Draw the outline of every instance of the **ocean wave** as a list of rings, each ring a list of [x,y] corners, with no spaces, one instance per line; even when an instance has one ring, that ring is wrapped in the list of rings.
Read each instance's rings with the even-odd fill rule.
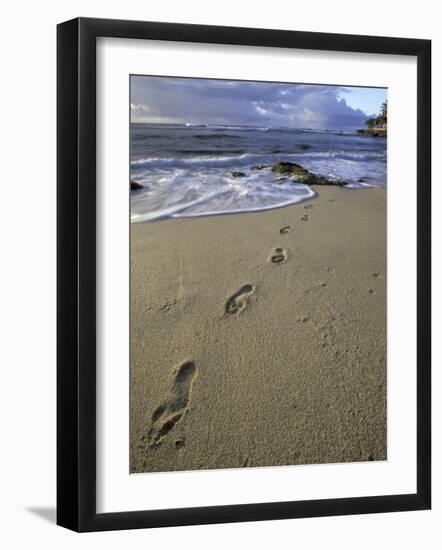
[[[235,150],[220,151],[218,155],[214,150],[208,150],[195,151],[199,154],[183,158],[157,157],[142,158],[131,161],[131,165],[135,168],[172,168],[209,167],[213,168],[226,166],[233,166],[235,163],[244,166],[250,163],[269,164],[281,160],[291,159],[298,160],[302,163],[303,160],[313,160],[360,161],[373,161],[386,162],[386,154],[378,152],[364,151],[359,152],[339,151],[295,151],[290,153],[280,150],[266,151],[254,153],[247,153],[242,150],[238,150],[238,154],[232,154]],[[192,150],[181,150],[181,154],[191,155]]]
[[[265,132],[273,129],[274,128],[266,127],[249,127],[245,126],[225,125],[207,125],[207,128],[211,130],[222,131],[228,130],[239,131],[249,132],[258,131],[265,131]]]
[[[306,185],[287,181],[275,183],[275,175],[270,172],[254,172],[243,178],[230,178],[214,173],[189,176],[188,171],[178,171],[171,174],[162,176],[156,179],[156,185],[150,187],[150,191],[132,194],[131,199],[132,222],[143,222],[166,218],[185,217],[193,217],[231,213],[250,212],[273,209],[307,200],[315,196],[314,191]],[[155,175],[150,175],[151,181],[155,179]],[[143,186],[147,183],[144,179]]]
[[[317,152],[301,153],[297,156],[301,156],[305,158],[311,157],[312,158],[335,158],[339,160],[355,160],[359,161],[370,160],[386,161],[386,153],[382,152],[370,151],[319,151]]]
[[[209,130],[218,130],[225,131],[223,130],[246,131],[256,131],[256,130],[260,131],[264,130],[265,131],[271,129],[268,127],[242,126],[240,125],[214,124],[200,124],[186,123],[184,127],[191,128],[205,128]],[[277,128],[271,128],[274,129],[279,129]]]
[[[196,207],[206,205],[214,199],[220,199],[223,194],[227,194],[228,190],[214,193],[210,196],[205,196],[193,201],[169,207],[161,208],[157,210],[141,212],[134,212],[131,217],[132,223],[138,223],[170,218],[184,218],[208,216],[257,212],[280,208],[315,198],[316,194],[310,187],[306,186],[306,192],[302,195],[294,195],[290,198],[281,199],[270,204],[263,204],[258,206],[246,205],[233,208],[227,205],[223,206],[223,202],[220,200],[215,208],[205,208],[199,211],[194,209]]]
[[[199,155],[207,155],[214,156],[221,153],[224,155],[228,155],[235,154],[242,155],[247,152],[243,149],[225,149],[223,148],[221,152],[213,149],[187,149],[177,150],[177,153],[182,154],[187,154],[195,156],[195,152]]]
[[[190,166],[215,167],[219,166],[220,167],[225,166],[237,161],[243,161],[261,156],[260,154],[248,153],[237,155],[221,155],[199,156],[195,156],[187,158],[173,158],[155,157],[143,158],[131,161],[131,165],[135,167],[149,167],[153,168],[160,167],[173,167],[177,168],[182,167],[186,168]]]
[[[270,170],[251,170],[255,166],[271,166],[278,162],[295,162],[314,174],[330,180],[345,180],[349,189],[386,186],[386,142],[371,140],[337,131],[284,128],[255,128],[232,125],[188,125],[187,129],[182,126],[162,127],[157,137],[157,127],[137,128],[142,137],[131,142],[131,177],[146,188],[131,194],[132,221],[137,222],[165,218],[203,216],[242,212],[253,212],[285,206],[311,198],[314,194],[312,190],[282,178]],[[158,143],[155,137],[163,138]]]
[[[214,134],[209,133],[205,134],[194,134],[190,137],[203,140],[210,140],[210,141],[215,139],[241,139],[241,136],[233,134]]]
[[[136,222],[150,221],[155,220],[172,217],[176,217],[181,212],[190,208],[201,205],[229,191],[226,190],[221,190],[210,194],[204,195],[194,200],[177,204],[172,206],[160,208],[156,210],[139,213],[133,213],[131,217],[131,221]]]

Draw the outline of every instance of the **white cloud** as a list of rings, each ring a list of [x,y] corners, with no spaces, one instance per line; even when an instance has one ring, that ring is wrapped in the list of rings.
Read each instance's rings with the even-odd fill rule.
[[[204,124],[232,124],[323,128],[355,128],[363,126],[366,116],[362,110],[351,106],[342,97],[342,87],[334,86],[234,81],[161,77],[133,76],[131,82],[132,98],[132,120],[147,122],[166,122]]]

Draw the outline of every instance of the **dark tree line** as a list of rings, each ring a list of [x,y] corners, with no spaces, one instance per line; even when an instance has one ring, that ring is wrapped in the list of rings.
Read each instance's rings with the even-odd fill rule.
[[[381,106],[380,109],[378,116],[367,119],[365,123],[370,129],[377,126],[377,127],[387,125],[387,112],[388,110],[387,105],[387,101],[384,101]]]

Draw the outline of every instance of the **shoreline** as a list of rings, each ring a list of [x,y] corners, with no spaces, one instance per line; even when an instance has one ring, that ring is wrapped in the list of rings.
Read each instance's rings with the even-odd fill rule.
[[[372,137],[382,137],[387,138],[387,129],[385,128],[370,128],[366,129],[361,129],[357,130],[357,135],[360,135]]]
[[[164,471],[381,460],[386,460],[386,188],[348,189],[331,186],[312,187],[318,196],[300,203],[264,211],[161,220],[131,224],[131,472]]]
[[[301,203],[318,196],[314,188],[335,186],[347,188],[368,187],[383,187],[383,185],[375,185],[376,179],[371,175],[360,176],[356,179],[319,174],[311,171],[298,163],[285,160],[269,164],[254,164],[242,170],[230,170],[221,185],[219,181],[208,186],[199,186],[197,176],[192,177],[187,187],[183,186],[186,192],[183,196],[181,189],[177,196],[169,187],[165,189],[160,178],[160,204],[151,195],[150,186],[147,184],[147,195],[135,193],[144,189],[142,185],[131,178],[130,182],[131,198],[131,222],[142,222],[173,218],[210,216],[236,213],[259,212]],[[256,174],[263,174],[265,185],[264,193],[255,183],[250,185],[250,180],[254,180]],[[166,196],[170,199],[172,206],[164,203]],[[201,204],[205,206],[203,210],[197,211]],[[207,187],[211,190],[208,195]],[[251,202],[250,196],[255,197]],[[152,210],[152,205],[157,206]],[[191,209],[196,207],[196,211]]]

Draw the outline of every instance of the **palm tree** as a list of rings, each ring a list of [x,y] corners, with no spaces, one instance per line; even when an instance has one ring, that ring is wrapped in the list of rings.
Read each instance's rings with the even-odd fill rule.
[[[387,132],[387,112],[388,108],[387,101],[384,101],[381,105],[378,115],[368,118],[365,122],[368,128],[367,130],[358,130],[358,133],[365,135],[382,136],[386,136]]]
[[[377,118],[375,118],[371,117],[365,121],[365,123],[369,128],[371,131],[373,128],[377,123]]]
[[[381,125],[382,126],[386,126],[387,124],[387,117],[388,119],[387,113],[388,109],[387,100],[382,103],[379,114],[376,120],[377,124]]]

